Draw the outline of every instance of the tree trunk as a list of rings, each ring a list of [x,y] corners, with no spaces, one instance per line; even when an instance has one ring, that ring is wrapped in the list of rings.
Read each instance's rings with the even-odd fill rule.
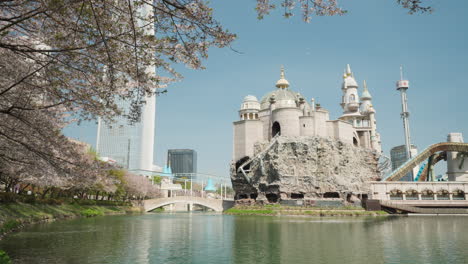
[[[42,199],[44,199],[46,195],[50,190],[52,188],[46,188],[43,192],[41,196]]]

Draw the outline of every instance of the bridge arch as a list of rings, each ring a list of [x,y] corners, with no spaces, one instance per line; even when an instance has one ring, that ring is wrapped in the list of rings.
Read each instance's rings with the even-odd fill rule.
[[[157,208],[172,204],[181,203],[187,203],[199,205],[209,208],[217,212],[223,212],[223,200],[217,199],[212,199],[199,197],[179,196],[176,197],[160,198],[148,200],[144,200],[144,208],[146,212],[152,211]]]

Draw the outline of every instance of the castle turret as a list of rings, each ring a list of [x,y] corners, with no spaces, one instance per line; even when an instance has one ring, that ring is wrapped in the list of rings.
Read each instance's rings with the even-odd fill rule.
[[[362,102],[360,108],[360,112],[364,114],[369,112],[370,108],[370,107],[372,104],[372,99],[371,95],[368,90],[366,81],[364,80],[363,84],[363,88],[364,90],[361,96],[361,98]]]
[[[239,111],[240,119],[239,121],[234,122],[234,140],[233,155],[235,160],[245,157],[252,157],[254,152],[253,147],[255,142],[261,141],[263,140],[262,129],[262,123],[259,117],[260,104],[256,97],[252,95],[249,95],[244,98]]]
[[[358,85],[351,70],[350,65],[348,64],[343,77],[344,78],[342,87],[343,93],[342,103],[341,105],[345,114],[350,113],[354,113],[359,112],[359,105],[360,105],[358,93]]]
[[[242,120],[255,120],[259,118],[258,113],[260,109],[260,104],[255,96],[251,95],[247,95],[244,99],[239,112],[241,121]]]

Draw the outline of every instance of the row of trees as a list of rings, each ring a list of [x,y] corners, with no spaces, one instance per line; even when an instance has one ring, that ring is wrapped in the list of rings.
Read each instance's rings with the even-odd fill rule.
[[[86,144],[70,140],[65,141],[74,152],[75,156],[74,164],[68,166],[68,170],[61,170],[61,166],[53,167],[49,164],[43,164],[42,168],[29,166],[39,165],[44,161],[40,159],[35,162],[30,161],[23,164],[12,163],[2,164],[0,175],[0,186],[3,185],[3,191],[13,193],[24,194],[28,193],[43,199],[48,198],[70,198],[104,200],[125,201],[133,199],[142,199],[160,196],[160,191],[157,185],[153,185],[150,179],[142,176],[131,173],[115,165],[100,161],[97,157],[94,151],[90,150]]]
[[[234,39],[234,35],[226,31],[212,18],[211,11],[203,1],[177,1],[103,0],[99,1],[77,0],[13,0],[0,2],[0,183],[6,191],[22,191],[30,188],[44,196],[76,196],[84,198],[89,196],[125,199],[129,197],[142,197],[154,195],[154,189],[146,178],[133,175],[98,161],[86,152],[83,145],[66,138],[61,131],[68,123],[94,119],[98,116],[110,122],[117,116],[125,115],[130,122],[138,121],[146,97],[160,92],[168,82],[179,79],[180,75],[172,69],[171,63],[183,63],[193,68],[201,68],[201,59],[206,57],[209,46],[225,47]],[[128,113],[124,113],[117,103],[122,100],[129,101],[133,109]],[[160,74],[154,77],[145,70],[149,67],[157,68]],[[157,34],[148,31],[149,25],[154,25]],[[144,10],[154,10],[153,14]]]
[[[98,116],[109,122],[118,116],[126,116],[130,122],[138,121],[147,96],[162,93],[167,84],[182,77],[174,69],[173,64],[182,64],[195,69],[203,69],[201,61],[208,57],[208,48],[229,46],[237,36],[224,28],[213,16],[213,11],[205,0],[8,0],[0,2],[0,182],[8,191],[19,185],[40,188],[49,192],[84,193],[96,192],[115,195],[121,192],[119,182],[126,182],[128,195],[144,196],[151,191],[136,192],[137,180],[125,172],[123,179],[116,179],[110,170],[88,155],[83,154],[83,146],[66,138],[61,132],[67,124],[84,120],[95,120]],[[300,4],[304,20],[308,21],[311,15],[342,15],[345,11],[338,7],[337,0],[257,0],[256,9],[260,18],[276,8],[275,1],[284,7],[286,17],[292,16],[295,2]],[[431,10],[421,5],[422,0],[395,0],[412,12]],[[132,109],[126,114],[117,104],[122,100],[130,102]],[[150,75],[149,67],[157,69],[157,75]]]

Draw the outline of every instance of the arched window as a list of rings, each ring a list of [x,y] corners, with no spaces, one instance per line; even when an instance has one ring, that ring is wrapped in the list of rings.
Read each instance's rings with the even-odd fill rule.
[[[254,119],[253,114],[254,113],[249,113],[249,119]]]
[[[354,136],[353,139],[353,145],[357,147],[358,146],[358,142],[356,138]]]
[[[278,122],[274,122],[272,126],[272,137],[276,136],[277,134],[280,135],[281,135],[281,128],[279,123]]]
[[[452,199],[455,200],[465,200],[465,192],[462,190],[458,189],[452,192]]]
[[[355,102],[356,99],[354,94],[351,94],[349,98],[350,102]]]
[[[258,114],[255,114],[255,119],[258,119]]]
[[[418,193],[417,191],[413,189],[410,189],[405,192],[406,196],[406,200],[419,200]]]
[[[390,191],[390,200],[403,200],[403,192],[401,190],[397,189],[394,189]]]
[[[420,193],[422,194],[421,197],[422,200],[434,200],[434,192],[431,190],[427,189],[425,190],[424,190]]]
[[[441,189],[437,191],[437,200],[450,200],[449,191],[445,189]]]

